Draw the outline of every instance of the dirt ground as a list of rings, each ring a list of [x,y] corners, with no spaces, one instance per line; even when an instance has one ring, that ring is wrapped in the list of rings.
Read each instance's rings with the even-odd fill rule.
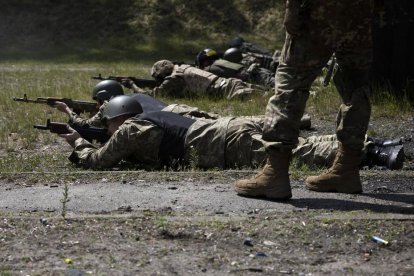
[[[407,157],[403,170],[390,172],[379,168],[361,171],[364,193],[360,195],[322,194],[307,191],[303,186],[303,174],[292,180],[293,198],[285,202],[246,198],[235,195],[231,187],[234,180],[253,175],[253,171],[162,173],[146,172],[64,173],[56,175],[27,173],[19,174],[0,173],[0,275],[256,275],[414,275],[414,194],[413,147],[414,123],[408,119],[397,124],[391,120],[371,123],[378,133],[388,137],[403,136]],[[314,121],[318,133],[331,131],[322,121]],[[374,235],[386,240],[388,244],[372,241]],[[68,197],[63,196],[65,184],[68,188]]]

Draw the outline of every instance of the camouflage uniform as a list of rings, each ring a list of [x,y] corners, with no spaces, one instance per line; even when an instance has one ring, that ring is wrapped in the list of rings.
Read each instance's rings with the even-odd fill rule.
[[[324,167],[328,167],[332,165],[334,161],[336,152],[338,148],[338,140],[336,135],[322,135],[318,136],[310,136],[306,138],[299,137],[299,143],[297,147],[293,151],[293,155],[296,159],[298,164],[305,164],[309,166]],[[375,143],[365,135],[363,146],[363,156],[366,156],[368,149],[370,145]],[[361,159],[364,161],[365,157]]]
[[[262,131],[260,124],[241,118],[228,117],[215,120],[200,119],[194,122],[187,131],[184,144],[188,160],[191,149],[196,153],[198,167],[203,168],[230,168],[257,167],[265,160],[266,154],[263,140],[261,139]],[[129,161],[149,169],[159,169],[159,158],[158,153],[164,133],[163,129],[149,121],[134,117],[125,121],[105,145],[99,148],[82,138],[76,140],[71,160],[75,160],[79,164],[85,167],[98,169],[116,166],[122,160]],[[311,165],[326,165],[329,161],[329,157],[334,154],[336,148],[335,137],[331,136],[312,137],[302,140],[301,144],[296,151],[296,155],[301,162]]]
[[[246,42],[242,37],[236,37],[231,41],[229,45],[231,48],[235,48],[239,49],[242,54],[242,58],[241,63],[247,68],[254,64],[258,65],[261,68],[267,69],[274,73],[275,72],[279,62],[280,52],[281,51],[277,50],[272,55],[271,51],[256,43]]]
[[[104,127],[102,123],[102,117],[103,111],[107,103],[108,102],[104,102],[99,108],[98,112],[91,117],[86,119],[81,117],[81,116],[72,111],[69,115],[69,122],[68,122],[70,125],[85,126],[87,125],[91,127],[95,127],[100,128]]]
[[[262,68],[257,64],[255,63],[248,67],[241,64],[235,63],[222,59],[217,59],[209,66],[203,68],[203,70],[214,74],[220,77],[227,78],[237,78],[247,82],[256,84],[268,87],[273,88],[275,83],[274,73],[268,69]]]
[[[220,117],[218,114],[213,113],[209,113],[198,109],[199,108],[189,106],[184,104],[173,104],[166,106],[159,111],[165,111],[174,113],[179,114],[186,117],[194,118],[216,119]],[[102,128],[106,127],[102,124],[102,115],[104,110],[107,105],[107,100],[101,106],[96,114],[90,118],[86,119],[83,118],[74,112],[69,115],[69,125],[84,126],[89,125],[87,126],[94,127]],[[144,107],[144,113],[146,111]]]
[[[299,126],[299,121],[303,114],[311,85],[334,51],[340,68],[335,75],[335,82],[343,101],[337,117],[337,135],[340,142],[350,149],[359,150],[363,148],[364,137],[367,130],[371,109],[369,98],[368,79],[368,71],[371,61],[370,8],[370,0],[328,1],[317,0],[311,1],[292,0],[287,2],[287,14],[292,13],[285,22],[287,34],[276,76],[276,91],[267,105],[265,125],[262,138],[267,141],[267,147],[284,148],[294,148],[298,144]]]
[[[268,70],[274,73],[276,70],[279,64],[280,51],[276,50],[273,56],[271,55],[267,55],[251,52],[243,52],[242,56],[243,56],[241,62],[244,66],[249,67],[255,64],[256,65],[260,68]]]
[[[232,47],[236,47],[241,50],[242,53],[253,53],[257,54],[270,56],[271,55],[271,51],[258,44],[244,41],[241,44],[237,45],[229,45]]]
[[[174,65],[173,71],[170,75],[166,76],[161,84],[153,90],[154,95],[166,95],[174,97],[182,97],[205,96],[215,98],[228,98],[226,99],[238,98],[242,99],[249,96],[254,93],[260,93],[264,95],[265,91],[262,87],[243,82],[239,79],[231,78],[222,78],[213,74],[189,65]]]
[[[162,111],[171,112],[182,115],[182,116],[197,119],[197,118],[212,119],[217,119],[221,116],[215,113],[207,112],[203,111],[196,107],[192,107],[184,104],[171,104],[162,109]]]

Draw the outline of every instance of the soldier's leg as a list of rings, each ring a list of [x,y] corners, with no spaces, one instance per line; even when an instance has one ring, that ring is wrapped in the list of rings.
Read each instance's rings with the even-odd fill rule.
[[[329,167],[333,163],[338,145],[336,135],[324,135],[320,136],[311,136],[307,138],[299,138],[299,143],[297,147],[293,150],[293,157],[296,159],[297,165],[305,164],[311,167]]]
[[[179,114],[186,117],[195,118],[214,119],[218,119],[220,116],[217,114],[213,113],[209,113],[205,111],[203,111],[196,107],[192,107],[184,104],[171,104],[162,109],[162,111],[171,112]]]
[[[301,119],[300,122],[300,129],[303,130],[308,130],[312,128],[311,118],[309,114],[304,114]],[[265,117],[262,115],[258,115],[260,116],[240,116],[239,118],[247,119],[252,121],[258,124],[263,128],[264,126]]]
[[[276,199],[287,199],[291,197],[291,190],[288,170],[292,154],[292,150],[298,142],[298,138],[301,121],[309,94],[309,90],[311,85],[323,66],[328,60],[331,53],[327,46],[321,45],[319,39],[306,37],[293,38],[288,34],[283,48],[279,66],[276,73],[276,87],[275,95],[271,97],[266,109],[265,121],[263,133],[263,137],[269,155],[264,169],[252,179],[242,180],[235,183],[235,189],[238,194],[257,197],[264,197]]]
[[[267,90],[262,87],[257,85],[253,85],[234,78],[219,78],[214,84],[214,89],[218,92],[214,92],[218,95],[221,95],[228,99],[238,98],[243,100],[249,97],[253,94],[259,94],[264,95]]]
[[[369,98],[369,82],[368,72],[371,62],[371,58],[370,11],[369,1],[355,1],[355,7],[350,14],[345,14],[351,11],[345,7],[342,7],[343,13],[337,20],[334,29],[340,32],[337,39],[335,52],[339,68],[335,75],[334,80],[340,94],[343,102],[340,107],[337,118],[337,125],[338,149],[334,163],[330,169],[325,173],[319,176],[308,177],[305,181],[307,187],[312,190],[326,192],[358,193],[362,191],[362,187],[359,174],[359,168],[363,152],[364,140],[369,121],[371,109]],[[335,4],[339,6],[346,4],[339,1]]]
[[[226,148],[225,152],[226,168],[259,167],[257,166],[262,165],[266,155],[264,144],[261,138],[262,127],[255,122],[248,119],[240,118],[235,118],[228,123],[226,134]]]
[[[258,64],[254,64],[248,68],[247,72],[249,75],[249,82],[258,84],[266,87],[273,88],[274,88],[275,84],[275,76],[274,72],[273,72],[268,69],[262,68],[257,65]]]

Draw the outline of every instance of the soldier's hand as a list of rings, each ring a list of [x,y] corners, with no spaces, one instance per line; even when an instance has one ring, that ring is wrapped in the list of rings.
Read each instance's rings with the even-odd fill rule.
[[[134,82],[130,79],[126,78],[127,79],[123,79],[121,82],[122,85],[127,88],[130,89],[133,87]]]
[[[55,101],[53,107],[62,112],[68,114],[72,113],[71,112],[70,108],[66,105],[66,103],[58,101]]]
[[[69,133],[63,134],[59,134],[59,136],[65,139],[68,143],[69,144],[74,148],[75,146],[75,141],[79,138],[81,138],[80,134],[75,130],[68,125],[67,126],[68,131],[69,129]]]

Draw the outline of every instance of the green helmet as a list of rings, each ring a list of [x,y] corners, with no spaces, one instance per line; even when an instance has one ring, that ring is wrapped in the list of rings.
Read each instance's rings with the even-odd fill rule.
[[[156,79],[162,79],[169,75],[173,72],[174,65],[171,61],[167,60],[161,60],[154,63],[154,64],[151,70],[151,76]]]
[[[113,97],[124,94],[123,88],[122,87],[117,81],[113,80],[106,80],[99,82],[94,88],[92,92],[92,99],[102,101],[109,100]]]
[[[142,113],[143,111],[141,104],[138,101],[131,97],[126,95],[122,95],[113,98],[110,100],[104,109],[103,113],[103,117],[102,117],[104,121],[110,120],[117,117],[124,115],[129,115],[134,116],[134,115]]]

